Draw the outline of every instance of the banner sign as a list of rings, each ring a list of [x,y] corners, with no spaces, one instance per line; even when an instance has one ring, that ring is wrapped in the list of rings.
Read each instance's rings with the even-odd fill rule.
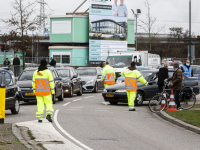
[[[106,61],[108,55],[111,53],[119,51],[127,51],[127,23],[128,17],[127,19],[128,13],[128,0],[90,0],[90,4],[89,31],[89,60],[90,62],[94,62],[93,64],[97,64],[95,62],[99,62]]]

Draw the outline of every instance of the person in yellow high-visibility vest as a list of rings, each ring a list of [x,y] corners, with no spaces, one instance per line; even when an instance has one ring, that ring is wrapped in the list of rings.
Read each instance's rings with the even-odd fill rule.
[[[130,67],[122,72],[121,75],[121,76],[125,77],[125,90],[127,91],[128,103],[129,107],[129,111],[135,111],[135,104],[134,104],[136,96],[137,96],[137,82],[139,81],[146,86],[148,85],[148,83],[141,74],[137,69],[136,71],[136,63],[134,62],[132,62]]]
[[[44,109],[44,105],[46,105],[46,119],[50,122],[52,122],[52,118],[54,111],[52,104],[52,95],[55,94],[54,87],[54,80],[51,72],[47,67],[47,61],[45,60],[41,60],[41,63],[38,69],[38,70],[35,71],[33,75],[33,79],[32,84],[34,94],[35,93],[37,100],[37,110],[36,117],[40,123],[41,123],[43,119]]]
[[[109,66],[109,63],[108,62],[104,62],[104,67],[102,73],[101,81],[104,81],[104,87],[106,88],[107,87],[115,84],[115,80],[116,76],[115,75],[115,71],[113,67]]]

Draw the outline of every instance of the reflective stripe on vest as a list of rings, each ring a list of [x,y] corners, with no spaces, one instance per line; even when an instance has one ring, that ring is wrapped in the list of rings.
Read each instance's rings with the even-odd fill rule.
[[[128,91],[137,91],[137,78],[127,77],[125,77],[125,90]]]
[[[110,73],[106,74],[106,75],[104,79],[104,84],[112,85],[115,84],[115,77],[114,73]]]
[[[42,78],[36,78],[35,81],[35,95],[38,96],[46,96],[51,94],[50,84],[49,83],[48,79]]]
[[[190,66],[189,70],[184,64],[183,68],[183,72],[186,76],[191,77],[192,67]]]

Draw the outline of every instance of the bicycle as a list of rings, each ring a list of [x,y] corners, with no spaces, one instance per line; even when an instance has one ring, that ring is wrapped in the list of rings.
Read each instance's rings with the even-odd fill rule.
[[[161,93],[157,93],[149,102],[149,108],[151,112],[155,113],[159,113],[159,112],[164,110],[166,107],[168,103],[168,101],[170,97],[168,93],[167,92],[166,87],[168,83],[167,81],[164,81],[164,84],[163,89]],[[183,110],[188,110],[192,108],[195,105],[196,101],[196,95],[193,91],[193,88],[189,87],[183,87],[183,90],[180,92],[179,97],[180,105]],[[166,93],[166,95],[163,94]]]

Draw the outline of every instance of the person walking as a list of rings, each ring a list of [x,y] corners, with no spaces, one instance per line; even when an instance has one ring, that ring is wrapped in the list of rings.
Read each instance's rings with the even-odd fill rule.
[[[193,77],[193,71],[191,65],[190,67],[190,62],[188,59],[185,64],[181,67],[181,69],[183,73],[184,74],[189,77]]]
[[[20,60],[17,56],[16,54],[15,57],[13,61],[14,71],[14,75],[17,77],[19,75],[20,61]]]
[[[49,62],[50,66],[56,67],[56,62],[53,58],[52,56],[51,58],[51,62],[50,63]]]
[[[162,89],[164,85],[164,80],[169,78],[168,72],[168,68],[169,64],[166,60],[162,69],[161,67],[159,70],[158,76],[158,80],[157,85],[158,83],[159,92],[161,93],[163,89]]]
[[[148,83],[141,74],[137,69],[136,71],[136,62],[131,62],[131,67],[130,67],[122,72],[121,75],[121,76],[125,77],[125,90],[127,91],[128,103],[129,107],[129,111],[135,111],[135,106],[134,102],[136,98],[137,94],[137,83],[138,85],[137,81],[138,81],[145,85],[146,87],[148,84]]]
[[[10,66],[10,62],[8,58],[6,58],[5,62],[4,60],[4,65],[5,67],[9,67]]]
[[[179,64],[177,63],[176,62],[173,66],[173,67],[175,71],[172,77],[167,79],[167,81],[172,81],[171,85],[173,90],[174,96],[174,97],[176,104],[178,110],[182,110],[181,106],[180,105],[179,96],[180,90],[181,92],[183,87],[182,82],[183,78],[183,74],[181,69],[179,69]]]
[[[37,101],[37,109],[36,118],[37,118],[39,123],[41,123],[43,119],[44,109],[44,105],[46,105],[46,119],[50,122],[52,122],[52,118],[54,110],[52,104],[52,95],[56,94],[55,93],[54,88],[54,80],[51,72],[47,67],[47,61],[43,59],[42,61],[41,59],[41,63],[38,69],[34,72],[33,76],[32,85],[34,94],[35,93]]]
[[[102,73],[101,81],[104,81],[104,87],[106,88],[107,87],[115,84],[115,80],[116,76],[115,77],[115,72],[114,68],[110,66],[108,62],[104,62],[104,67]]]

